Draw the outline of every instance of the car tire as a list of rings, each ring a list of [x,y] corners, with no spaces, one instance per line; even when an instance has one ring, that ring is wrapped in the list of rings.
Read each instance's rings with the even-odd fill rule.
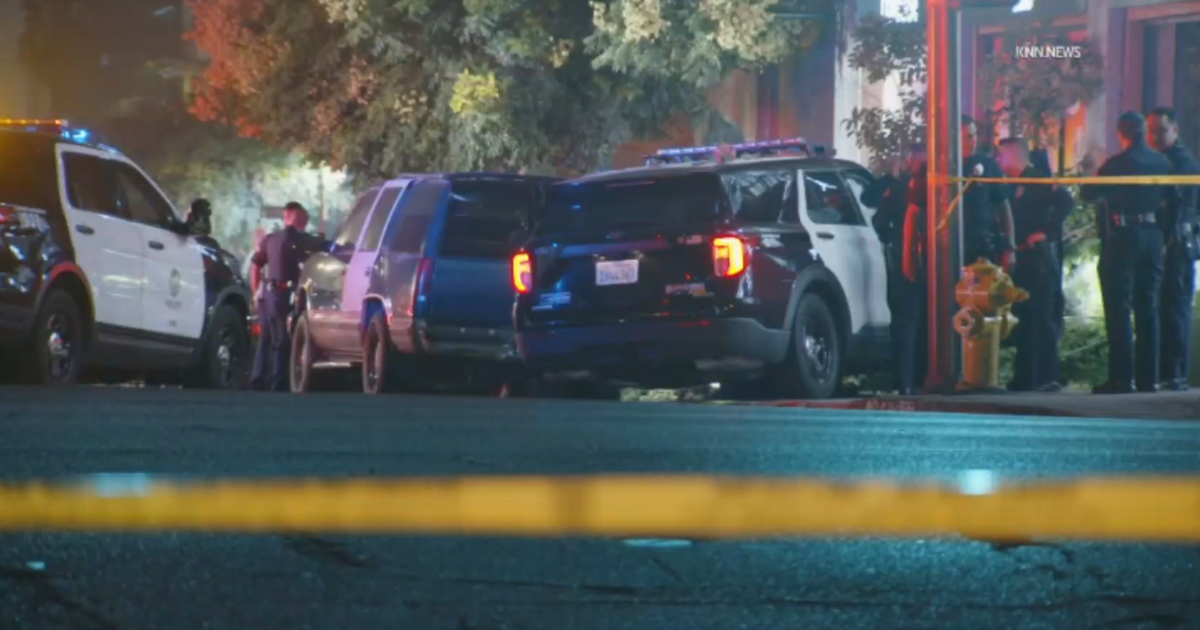
[[[777,390],[783,396],[804,399],[828,399],[838,391],[843,365],[843,350],[836,322],[828,304],[820,295],[808,294],[801,297],[796,310],[791,342],[787,358],[782,366],[773,375],[777,382]]]
[[[364,394],[375,395],[396,391],[398,378],[398,362],[397,351],[392,345],[386,316],[382,311],[376,310],[369,321],[363,336],[362,388]]]
[[[309,320],[306,312],[300,314],[297,318],[291,336],[291,346],[289,360],[289,379],[291,392],[299,394],[308,393],[312,388],[312,383],[314,376],[314,358],[315,348],[311,338]]]
[[[193,380],[198,386],[209,389],[228,390],[245,389],[248,377],[247,369],[249,354],[249,335],[245,325],[245,318],[232,306],[224,305],[219,307],[210,323],[210,333],[205,345],[201,364]]]
[[[41,385],[66,387],[75,385],[78,381],[83,363],[86,339],[84,333],[85,327],[79,307],[69,293],[58,289],[51,289],[46,295],[36,319],[31,342],[35,368],[33,376]]]

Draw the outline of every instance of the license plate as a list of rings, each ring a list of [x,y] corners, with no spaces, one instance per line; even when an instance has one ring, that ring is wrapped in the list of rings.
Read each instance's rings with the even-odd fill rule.
[[[596,262],[596,286],[606,286],[636,284],[638,280],[638,260],[633,260]]]

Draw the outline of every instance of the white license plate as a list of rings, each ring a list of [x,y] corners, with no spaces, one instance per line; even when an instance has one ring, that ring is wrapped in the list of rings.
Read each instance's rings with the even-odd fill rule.
[[[596,286],[605,286],[636,284],[638,280],[638,261],[634,259],[621,261],[604,261],[596,263]]]

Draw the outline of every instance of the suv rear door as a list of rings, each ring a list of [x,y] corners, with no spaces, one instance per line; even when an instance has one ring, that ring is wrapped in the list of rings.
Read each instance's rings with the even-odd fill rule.
[[[350,261],[343,287],[342,308],[339,316],[340,322],[339,328],[340,336],[353,343],[356,348],[359,344],[363,323],[362,307],[370,285],[372,273],[377,261],[382,237],[388,221],[401,195],[409,184],[407,180],[389,182],[384,185],[377,197]],[[353,338],[348,334],[353,331]]]
[[[798,179],[804,182],[804,194],[799,196],[801,222],[812,237],[812,245],[825,265],[837,278],[846,297],[851,320],[851,333],[857,333],[862,330],[869,318],[872,286],[870,279],[870,265],[866,254],[867,240],[866,233],[870,230],[850,192],[838,172],[834,170],[803,170],[798,173]]]
[[[684,318],[711,315],[714,303],[710,292],[721,287],[708,281],[714,277],[713,236],[729,217],[727,199],[718,174],[707,172],[649,173],[626,178],[562,183],[551,187],[532,253],[535,279],[532,290],[529,322],[556,325],[590,325],[615,323],[631,319]]]
[[[451,180],[448,202],[431,236],[437,244],[431,280],[423,292],[428,304],[425,314],[426,338],[430,344],[453,344],[466,353],[478,350],[490,356],[505,344],[511,344],[514,289],[511,280],[511,258],[527,235],[526,223],[537,200],[540,184],[537,180],[491,177],[457,177]]]

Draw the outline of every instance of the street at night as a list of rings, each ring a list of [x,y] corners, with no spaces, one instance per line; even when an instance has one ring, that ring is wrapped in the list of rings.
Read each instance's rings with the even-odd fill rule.
[[[43,629],[260,628],[606,628],[1189,628],[1197,625],[1199,551],[1194,547],[1033,541],[1020,545],[960,540],[626,541],[390,537],[92,534],[33,533],[0,537],[0,628]],[[101,473],[139,473],[192,480],[228,477],[391,477],[419,475],[658,473],[888,477],[953,481],[964,470],[990,470],[1005,478],[1059,478],[1095,474],[1196,474],[1200,426],[1185,422],[1065,419],[855,412],[706,405],[320,394],[301,396],[80,387],[70,391],[4,389],[0,431],[0,476],[7,481],[72,478]]]

